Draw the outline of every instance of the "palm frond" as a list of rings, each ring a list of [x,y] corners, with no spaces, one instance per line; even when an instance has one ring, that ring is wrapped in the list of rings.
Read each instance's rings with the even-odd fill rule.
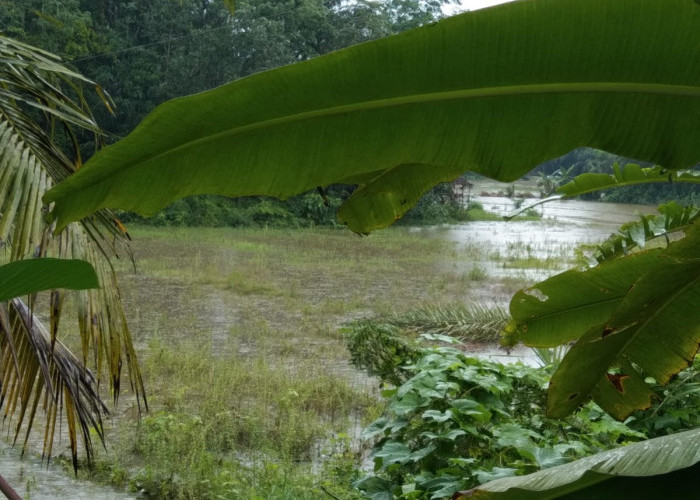
[[[48,330],[32,313],[28,306],[21,299],[13,299],[6,305],[0,305],[0,352],[3,362],[0,366],[0,400],[4,406],[3,420],[7,426],[15,419],[14,442],[24,433],[23,451],[27,446],[37,410],[41,408],[46,416],[45,437],[43,455],[50,458],[57,418],[65,407],[67,418],[67,424],[72,449],[77,449],[77,443],[74,438],[78,430],[83,434],[83,443],[89,460],[93,453],[90,433],[95,432],[103,440],[102,415],[108,411],[98,394],[96,377],[59,341],[55,341]],[[72,457],[76,465],[77,456]]]
[[[140,407],[147,404],[136,355],[120,301],[115,274],[110,259],[119,254],[131,255],[126,236],[110,212],[104,211],[69,227],[59,235],[54,235],[44,216],[47,208],[42,206],[41,197],[50,187],[68,177],[80,164],[80,152],[73,128],[100,133],[82,93],[82,86],[95,87],[107,106],[112,106],[106,93],[92,82],[62,65],[59,58],[42,50],[15,41],[0,34],[0,246],[8,247],[10,260],[46,256],[87,260],[96,269],[102,289],[75,292],[82,357],[75,357],[58,339],[58,327],[63,311],[65,292],[52,291],[49,302],[50,328],[45,328],[34,315],[35,296],[25,304],[16,300],[8,305],[3,317],[0,345],[2,381],[0,404],[6,419],[15,416],[17,423],[16,440],[22,425],[25,430],[25,446],[39,406],[45,410],[44,453],[50,458],[56,421],[62,415],[66,419],[74,462],[77,463],[77,434],[81,435],[89,459],[92,455],[91,428],[102,440],[101,419],[106,409],[99,392],[101,377],[107,374],[109,389],[116,402],[121,391],[122,368],[127,367],[132,390]]]
[[[659,215],[639,215],[640,220],[624,224],[617,233],[613,234],[605,241],[596,247],[596,251],[593,256],[598,264],[626,255],[635,248],[643,249],[648,242],[657,238],[664,237],[668,241],[671,233],[684,231],[700,217],[700,207],[694,205],[682,206],[673,201],[658,207]]]
[[[414,331],[422,334],[443,335],[450,336],[463,341],[482,342],[497,342],[510,317],[509,313],[505,308],[497,306],[487,306],[480,304],[464,304],[460,303],[447,306],[430,305],[404,313],[388,316],[382,320],[404,330]]]

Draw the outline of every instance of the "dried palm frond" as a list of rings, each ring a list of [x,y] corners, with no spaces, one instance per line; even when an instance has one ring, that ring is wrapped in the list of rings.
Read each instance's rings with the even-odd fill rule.
[[[91,263],[98,273],[101,289],[75,292],[82,352],[82,360],[70,353],[57,338],[65,292],[52,291],[49,307],[50,325],[46,330],[33,315],[34,297],[29,297],[28,308],[17,299],[4,309],[0,344],[2,383],[0,404],[7,418],[14,417],[18,435],[22,425],[29,436],[40,400],[45,411],[44,453],[50,457],[56,419],[62,412],[67,420],[74,463],[77,463],[77,433],[81,433],[88,458],[92,455],[91,428],[102,439],[101,420],[106,408],[98,393],[99,383],[103,374],[108,375],[110,391],[116,402],[121,390],[122,366],[128,367],[130,384],[139,405],[146,403],[140,371],[120,300],[114,270],[109,260],[121,252],[131,257],[125,233],[109,212],[103,211],[69,227],[56,237],[46,220],[42,197],[49,188],[67,177],[82,163],[75,130],[85,130],[99,135],[100,131],[81,92],[82,86],[94,87],[107,106],[111,106],[108,96],[97,85],[62,65],[58,57],[0,34],[0,246],[7,247],[10,260],[45,256],[82,259]]]

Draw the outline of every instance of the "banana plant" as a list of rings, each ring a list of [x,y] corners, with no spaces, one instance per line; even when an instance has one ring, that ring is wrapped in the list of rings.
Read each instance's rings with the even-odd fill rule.
[[[700,162],[700,3],[690,0],[525,0],[457,16],[395,36],[242,79],[208,92],[170,101],[158,107],[126,138],[96,154],[80,171],[45,194],[44,202],[55,204],[51,214],[57,230],[102,208],[121,208],[150,216],[174,200],[194,194],[267,195],[283,198],[332,182],[359,185],[338,213],[351,229],[362,234],[391,224],[436,183],[453,179],[468,169],[502,181],[516,180],[538,164],[585,145],[659,166],[655,172],[671,176]],[[552,308],[552,315],[526,312],[516,318],[526,344],[545,345],[575,342],[550,390],[550,414],[564,415],[592,397],[618,418],[648,403],[652,395],[643,380],[647,374],[663,382],[692,362],[700,342],[700,261],[697,229],[689,224],[686,238],[661,248],[604,263],[587,274],[565,274],[516,295],[510,310]],[[557,329],[574,316],[573,327]]]
[[[84,447],[90,459],[93,433],[103,439],[101,420],[107,409],[98,390],[103,376],[108,375],[110,392],[116,400],[121,390],[122,364],[127,368],[131,385],[137,400],[145,402],[142,381],[130,335],[119,300],[114,271],[109,261],[119,250],[128,255],[127,237],[110,213],[102,210],[88,219],[69,225],[60,235],[54,235],[41,200],[46,191],[72,174],[81,164],[77,133],[101,134],[82,95],[82,86],[93,87],[109,107],[110,100],[100,87],[64,66],[56,56],[0,34],[0,243],[11,263],[0,271],[0,297],[4,302],[0,307],[0,356],[1,388],[0,405],[6,425],[14,425],[15,442],[24,431],[24,446],[35,424],[38,408],[44,408],[44,455],[50,459],[57,421],[65,414],[74,465],[77,465],[78,434],[82,435]],[[74,293],[82,351],[77,357],[58,340],[59,326],[67,293]],[[36,291],[50,288],[49,324],[45,327],[35,314]],[[20,279],[27,268],[38,270],[25,281]],[[23,271],[13,277],[10,272]]]
[[[471,490],[457,492],[452,496],[453,500],[475,499],[480,500],[582,500],[596,498],[690,498],[696,494],[695,479],[700,469],[700,429],[657,438],[600,453],[566,464],[557,466],[524,476],[503,478],[489,482]]]

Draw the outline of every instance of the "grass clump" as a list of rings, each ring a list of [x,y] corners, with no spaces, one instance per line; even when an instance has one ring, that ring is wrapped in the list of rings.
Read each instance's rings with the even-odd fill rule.
[[[210,343],[180,341],[172,347],[155,338],[149,344],[143,367],[152,392],[152,406],[158,409],[138,420],[122,419],[109,442],[116,442],[116,450],[98,457],[98,475],[104,480],[152,498],[192,499],[201,498],[324,498],[320,484],[324,478],[313,472],[312,465],[320,459],[325,443],[354,425],[356,416],[376,413],[377,400],[365,387],[341,376],[330,374],[313,366],[286,366],[279,360],[272,361],[263,356],[247,356],[224,350],[213,358]],[[341,460],[336,460],[334,466],[346,474],[354,470],[359,450],[348,443]],[[337,492],[350,494],[353,476],[335,478]]]

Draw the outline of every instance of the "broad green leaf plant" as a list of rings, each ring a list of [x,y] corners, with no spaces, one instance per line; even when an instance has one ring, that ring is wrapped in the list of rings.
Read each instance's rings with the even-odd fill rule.
[[[70,225],[59,235],[54,235],[41,200],[46,191],[72,174],[81,164],[77,138],[79,131],[100,135],[82,94],[82,86],[94,87],[109,106],[109,100],[99,87],[64,66],[56,56],[0,34],[0,244],[7,249],[5,256],[11,262],[0,269],[0,316],[0,405],[5,426],[12,427],[15,443],[23,433],[25,447],[36,420],[44,419],[44,457],[51,457],[58,422],[63,416],[71,449],[76,467],[80,436],[89,460],[92,450],[92,435],[103,438],[102,419],[107,409],[98,390],[100,380],[107,374],[112,396],[116,399],[120,392],[122,366],[127,368],[132,389],[139,401],[143,396],[143,387],[134,349],[119,300],[114,272],[108,259],[124,247],[127,239],[108,212],[102,211],[90,218]],[[59,340],[59,326],[67,293],[66,288],[74,290],[82,352],[79,357],[70,352]],[[45,327],[35,314],[36,291],[50,289],[49,324]]]

